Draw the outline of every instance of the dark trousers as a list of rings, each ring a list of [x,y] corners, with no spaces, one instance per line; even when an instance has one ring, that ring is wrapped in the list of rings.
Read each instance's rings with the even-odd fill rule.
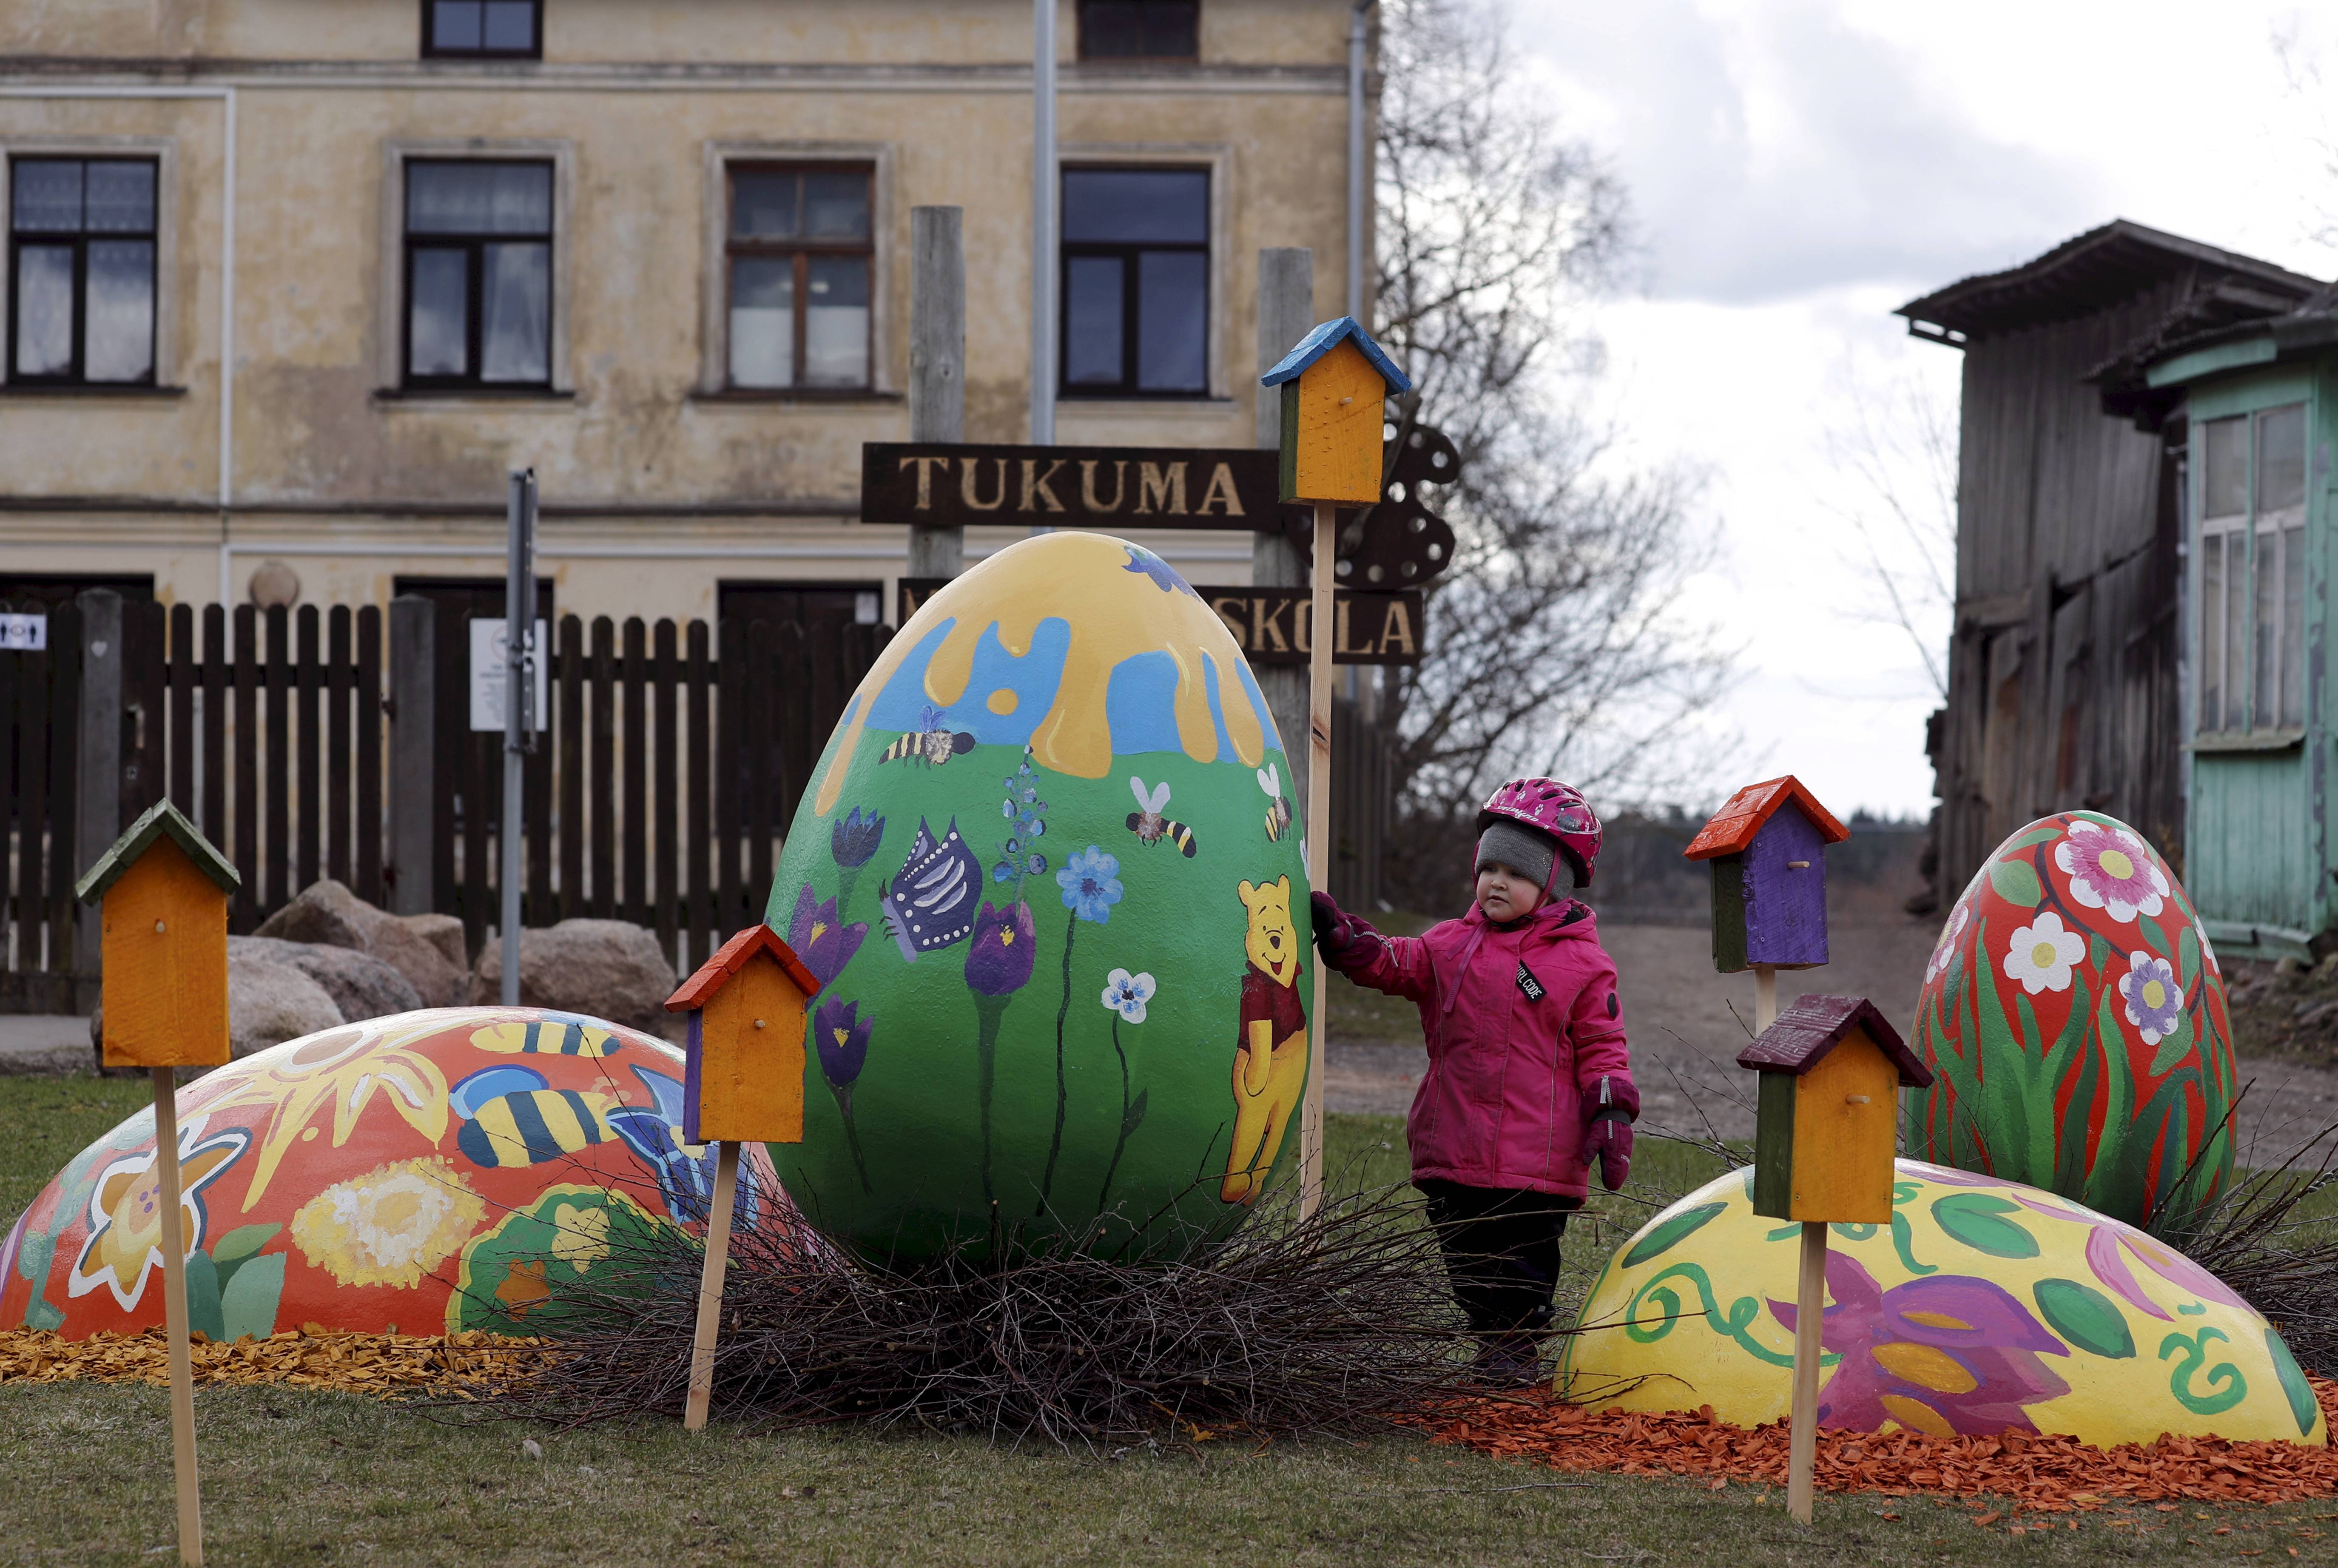
[[[1560,1266],[1560,1243],[1569,1215],[1582,1206],[1582,1199],[1523,1189],[1482,1188],[1435,1178],[1422,1178],[1413,1183],[1426,1197],[1429,1218],[1437,1231],[1451,1287],[1473,1330],[1482,1336],[1547,1328],[1553,1317],[1552,1300]]]

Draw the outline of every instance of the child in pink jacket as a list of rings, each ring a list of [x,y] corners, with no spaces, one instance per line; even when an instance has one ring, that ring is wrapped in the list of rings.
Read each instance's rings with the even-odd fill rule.
[[[1359,983],[1418,1004],[1429,1060],[1407,1121],[1415,1185],[1426,1195],[1457,1300],[1481,1342],[1478,1371],[1498,1384],[1530,1381],[1538,1374],[1541,1332],[1549,1326],[1566,1220],[1586,1197],[1588,1165],[1596,1158],[1610,1191],[1626,1179],[1639,1098],[1632,1080],[1612,961],[1599,942],[1592,910],[1568,894],[1590,882],[1601,840],[1599,822],[1576,789],[1555,781],[1528,777],[1501,785],[1479,814],[1473,907],[1416,939],[1384,936],[1320,892],[1313,894],[1314,934],[1324,962]]]

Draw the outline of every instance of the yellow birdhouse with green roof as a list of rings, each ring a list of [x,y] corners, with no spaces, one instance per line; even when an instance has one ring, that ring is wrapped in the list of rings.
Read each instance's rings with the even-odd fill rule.
[[[230,1060],[227,972],[228,903],[240,883],[240,873],[166,800],[151,808],[93,865],[75,886],[78,898],[101,905],[103,985],[102,1060],[107,1067],[217,1066]]]

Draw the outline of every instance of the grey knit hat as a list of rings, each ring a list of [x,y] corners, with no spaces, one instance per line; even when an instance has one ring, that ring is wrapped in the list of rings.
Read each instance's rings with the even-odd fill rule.
[[[1496,861],[1527,876],[1545,890],[1550,890],[1557,845],[1551,838],[1507,820],[1497,820],[1486,828],[1478,842],[1473,873]]]

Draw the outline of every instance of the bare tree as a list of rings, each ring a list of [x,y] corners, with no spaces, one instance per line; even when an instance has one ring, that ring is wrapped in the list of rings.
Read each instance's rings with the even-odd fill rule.
[[[1695,478],[1677,468],[1621,472],[1606,437],[1576,409],[1602,368],[1592,307],[1631,262],[1624,191],[1588,149],[1566,140],[1516,81],[1498,13],[1481,0],[1381,0],[1383,89],[1378,145],[1379,335],[1417,384],[1394,414],[1445,431],[1463,459],[1460,479],[1431,497],[1459,536],[1454,564],[1429,593],[1424,660],[1414,669],[1386,672],[1380,722],[1391,742],[1400,827],[1390,871],[1433,852],[1420,837],[1448,838],[1501,776],[1529,771],[1565,775],[1614,802],[1661,798],[1683,782],[1684,739],[1724,685],[1730,656],[1677,611],[1683,584],[1701,563],[1704,537],[1688,517]]]
[[[1913,645],[1940,701],[1947,700],[1947,647],[1953,612],[1959,441],[1956,411],[1911,374],[1881,380],[1847,361],[1842,371],[1850,414],[1825,434],[1825,450],[1834,475],[1850,482],[1825,505],[1855,532],[1866,555],[1866,572],[1878,598],[1864,618],[1900,628]]]

